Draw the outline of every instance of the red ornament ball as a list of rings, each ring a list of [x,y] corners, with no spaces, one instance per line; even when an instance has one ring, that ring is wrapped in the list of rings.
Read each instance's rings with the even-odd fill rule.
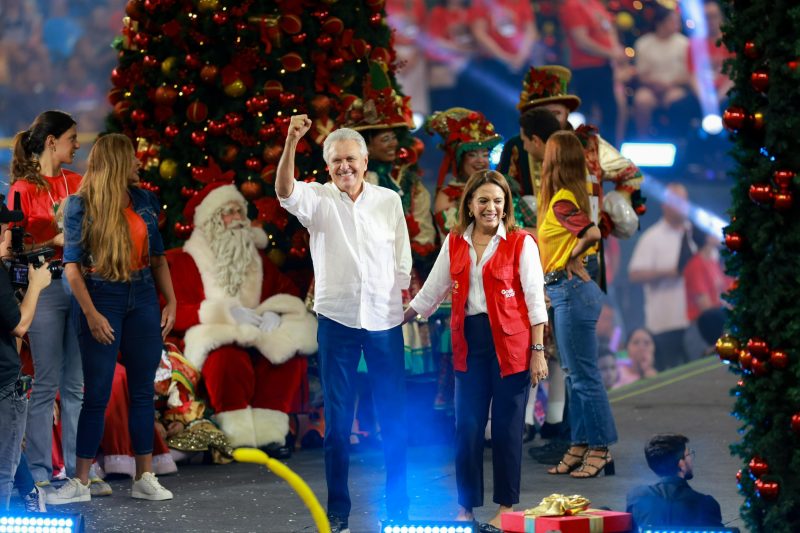
[[[782,189],[787,189],[791,184],[795,176],[794,172],[790,170],[778,170],[773,173],[774,180],[778,187]]]
[[[247,200],[252,201],[260,197],[262,193],[262,186],[260,182],[252,180],[248,180],[241,184],[240,189],[242,194]]]
[[[753,364],[754,359],[751,353],[746,350],[741,350],[739,357],[739,364],[743,370],[752,370]]]
[[[212,17],[213,22],[218,25],[222,26],[228,23],[229,17],[227,11],[216,11]]]
[[[770,352],[769,347],[765,340],[758,337],[754,337],[749,339],[747,343],[746,348],[755,358],[762,361],[766,361],[770,356]]]
[[[197,54],[190,53],[185,56],[184,60],[184,64],[189,68],[193,70],[200,68],[202,64]]]
[[[774,199],[774,194],[772,188],[769,184],[752,184],[749,189],[749,196],[752,201],[762,204],[770,204]]]
[[[319,36],[316,40],[317,45],[322,48],[328,48],[332,45],[333,41],[333,37],[327,34],[324,34]]]
[[[242,114],[232,112],[225,114],[225,119],[228,125],[232,128],[240,126],[243,120]]]
[[[749,469],[751,473],[754,477],[759,478],[769,472],[769,467],[766,461],[760,457],[756,456],[751,459],[748,465]]]
[[[793,195],[791,191],[779,191],[774,194],[773,206],[775,210],[780,211],[788,211],[793,205]]]
[[[383,22],[383,18],[382,14],[378,12],[373,14],[369,17],[369,21],[371,25],[376,27],[381,25]]]
[[[164,131],[164,135],[169,139],[173,139],[180,133],[180,129],[174,124],[170,124],[165,127]]]
[[[790,424],[792,430],[795,434],[800,435],[800,413],[796,413],[792,415]]]
[[[769,72],[765,69],[758,69],[751,73],[750,81],[751,85],[755,90],[763,93],[767,91],[769,85],[770,77]]]
[[[205,145],[207,138],[206,132],[201,130],[197,130],[192,132],[190,137],[193,144],[199,147],[203,147]]]
[[[239,153],[239,149],[236,145],[230,144],[232,145],[227,145],[222,149],[220,155],[220,159],[224,162],[231,163],[237,159]]]
[[[273,137],[277,132],[277,128],[272,124],[268,124],[263,126],[258,130],[258,134],[259,138],[263,140],[267,140]]]
[[[329,62],[330,67],[335,70],[340,70],[344,65],[344,59],[341,57],[334,57],[336,58],[332,58]]]
[[[186,114],[188,119],[193,122],[198,123],[202,122],[206,120],[208,114],[208,110],[207,106],[203,102],[197,101],[193,101],[187,108]]]
[[[725,126],[728,130],[735,131],[741,129],[747,119],[747,114],[744,109],[738,106],[731,106],[724,111],[722,119]]]
[[[188,83],[190,84],[186,84],[181,87],[181,92],[183,96],[188,98],[192,96],[196,90],[196,86],[194,84]]]
[[[305,32],[301,32],[296,34],[291,37],[292,42],[295,44],[300,44],[304,43],[307,38],[307,34]]]
[[[206,64],[200,71],[200,77],[203,82],[208,83],[213,83],[218,76],[219,70],[217,66]]]
[[[725,234],[725,243],[728,249],[733,252],[736,252],[741,250],[743,242],[742,237],[737,233],[733,232]]]
[[[260,159],[258,158],[248,158],[245,162],[245,166],[250,170],[254,171],[258,171],[261,167],[262,164]]]
[[[751,365],[753,374],[757,376],[762,377],[768,375],[770,369],[767,361],[754,358]]]
[[[789,360],[788,354],[781,350],[772,350],[769,361],[772,366],[778,369],[784,369],[788,366]]]
[[[210,120],[208,123],[208,131],[211,135],[218,136],[225,134],[228,127],[226,121],[216,120]]]
[[[135,122],[140,123],[146,121],[149,117],[147,112],[141,109],[136,109],[131,112],[131,120]]]
[[[155,102],[161,105],[169,106],[173,105],[178,95],[177,90],[171,87],[167,86],[161,86],[155,90],[154,96]]]
[[[747,41],[744,45],[743,51],[745,56],[751,59],[757,59],[760,55],[760,51],[756,45],[754,41]]]
[[[145,68],[152,69],[156,68],[161,64],[156,57],[151,55],[145,55],[142,59],[142,63]]]
[[[759,479],[755,481],[755,486],[757,493],[762,499],[767,500],[773,500],[777,499],[780,491],[780,487],[779,483],[775,482],[766,482]]]

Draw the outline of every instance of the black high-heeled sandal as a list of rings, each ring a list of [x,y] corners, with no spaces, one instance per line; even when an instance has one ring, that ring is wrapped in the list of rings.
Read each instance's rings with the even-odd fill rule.
[[[593,449],[588,449],[584,457],[580,468],[571,472],[570,476],[574,478],[589,478],[598,476],[601,471],[607,476],[615,475],[615,466],[614,461],[607,448],[595,448]],[[588,462],[593,459],[600,460],[595,462]]]
[[[588,446],[572,445],[567,451],[557,465],[547,470],[548,474],[555,475],[561,475],[568,474],[582,465],[586,454],[588,450]],[[571,453],[577,450],[580,454]]]

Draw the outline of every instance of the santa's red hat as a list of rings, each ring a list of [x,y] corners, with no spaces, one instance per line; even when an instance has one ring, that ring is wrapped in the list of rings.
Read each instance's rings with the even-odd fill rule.
[[[193,223],[195,227],[200,227],[219,209],[227,204],[232,202],[241,205],[246,213],[247,203],[243,196],[238,190],[235,185],[228,181],[216,181],[208,184],[187,202],[183,212],[184,220]]]

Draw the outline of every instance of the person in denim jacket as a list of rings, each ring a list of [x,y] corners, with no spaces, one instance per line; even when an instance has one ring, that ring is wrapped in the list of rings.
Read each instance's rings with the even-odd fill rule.
[[[74,296],[73,311],[77,316],[85,386],[85,395],[78,426],[77,451],[77,474],[48,499],[48,503],[55,504],[90,501],[89,470],[102,438],[105,411],[110,395],[118,351],[127,372],[130,403],[129,427],[135,453],[136,473],[131,493],[134,498],[153,500],[171,499],[173,494],[159,484],[152,467],[154,378],[160,359],[163,339],[175,323],[176,301],[157,223],[159,205],[154,195],[137,187],[139,163],[130,140],[122,134],[110,134],[99,138],[89,155],[87,172],[78,193],[70,197],[65,208],[65,243],[64,252],[65,274]],[[156,287],[167,302],[160,312]]]

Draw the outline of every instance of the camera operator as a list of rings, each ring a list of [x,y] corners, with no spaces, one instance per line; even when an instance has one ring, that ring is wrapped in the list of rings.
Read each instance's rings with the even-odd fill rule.
[[[3,262],[0,268],[0,425],[4,433],[0,443],[0,509],[7,510],[13,486],[14,475],[20,459],[22,441],[26,426],[27,394],[31,377],[22,375],[19,355],[17,351],[17,338],[25,335],[32,322],[37,302],[41,293],[51,283],[51,274],[46,263],[38,268],[29,267],[28,276],[29,285],[19,306],[8,273]],[[17,211],[9,211],[4,204],[0,204],[0,224],[22,220],[22,214]],[[5,260],[10,258],[8,238],[0,241],[0,258]]]

